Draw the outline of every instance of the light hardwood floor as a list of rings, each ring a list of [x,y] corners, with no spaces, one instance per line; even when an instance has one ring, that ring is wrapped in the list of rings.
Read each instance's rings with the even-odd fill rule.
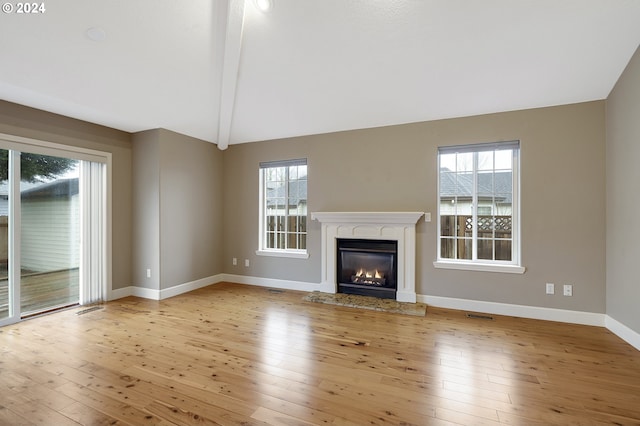
[[[640,353],[606,329],[497,316],[493,321],[467,318],[462,311],[428,308],[425,318],[302,302],[304,293],[222,283],[159,302],[130,297],[105,304],[103,308],[79,315],[80,307],[0,328],[0,424],[15,425],[117,425],[258,424],[285,425],[324,424],[328,425],[573,424],[640,424]]]

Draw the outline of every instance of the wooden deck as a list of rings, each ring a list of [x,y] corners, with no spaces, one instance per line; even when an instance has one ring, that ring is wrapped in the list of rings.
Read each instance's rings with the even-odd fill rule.
[[[428,308],[426,317],[403,315],[301,301],[304,293],[222,283],[161,301],[131,297],[103,304],[103,308],[87,312],[84,306],[0,328],[0,424],[21,425],[216,425],[498,425],[503,424],[549,425],[640,424],[640,352],[603,328],[496,316],[494,320],[470,319],[461,311]]]
[[[23,315],[47,310],[53,307],[66,306],[79,302],[79,273],[77,268],[74,269],[37,274],[33,274],[23,273],[21,280],[21,310]],[[5,318],[8,314],[8,283],[5,275],[4,279],[0,278],[0,318]]]

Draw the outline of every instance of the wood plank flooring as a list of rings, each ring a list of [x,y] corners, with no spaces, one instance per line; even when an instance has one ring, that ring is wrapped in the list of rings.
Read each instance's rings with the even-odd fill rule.
[[[159,302],[131,297],[108,303],[101,309],[77,315],[86,308],[73,309],[0,328],[0,424],[5,425],[343,425],[497,425],[640,424],[640,352],[603,328],[495,316],[493,321],[467,318],[464,312],[431,308],[423,318],[301,301],[304,293],[222,283]]]

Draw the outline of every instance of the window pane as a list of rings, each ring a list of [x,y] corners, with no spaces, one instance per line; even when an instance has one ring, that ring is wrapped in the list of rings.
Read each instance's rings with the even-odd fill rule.
[[[458,215],[463,216],[467,216],[471,217],[473,213],[473,207],[472,200],[467,198],[456,199],[455,207],[455,211]]]
[[[453,215],[447,215],[445,216],[441,215],[440,228],[440,236],[454,236],[456,231],[456,217]]]
[[[296,166],[290,166],[289,169],[289,179],[292,180],[297,180],[298,178],[298,167]]]
[[[496,195],[495,212],[496,216],[512,216],[513,210],[512,212],[511,195]]]
[[[456,169],[456,156],[455,152],[450,154],[444,154],[440,155],[439,160],[440,170],[443,171],[441,170],[455,171]]]
[[[447,201],[454,199],[457,194],[457,184],[456,173],[452,172],[446,172],[441,170],[440,174],[439,189],[440,187],[441,206]]]
[[[456,239],[445,238],[441,239],[441,258],[450,259],[454,259],[455,257],[455,248],[454,244],[455,240]]]
[[[473,173],[467,172],[461,173],[456,173],[456,181],[455,192],[458,198],[466,198],[471,199],[473,192]]]
[[[501,171],[495,173],[495,193],[511,194],[513,191],[513,175],[511,171]]]
[[[494,166],[494,160],[493,151],[487,151],[483,152],[478,152],[478,170],[493,170]]]
[[[297,240],[298,234],[296,233],[287,233],[287,248],[291,248],[293,249],[297,248]]]
[[[494,220],[493,216],[477,216],[478,228],[478,238],[493,238],[494,224]]]
[[[298,179],[302,179],[306,180],[307,178],[307,166],[306,164],[304,165],[297,166],[298,172]]]
[[[493,240],[478,239],[478,259],[487,260],[493,260]]]
[[[479,172],[477,175],[477,186],[476,190],[478,195],[479,201],[481,200],[489,199],[490,201],[493,199],[494,189],[494,175],[493,170],[489,172]]]
[[[67,158],[25,153],[20,155],[21,171],[20,195],[21,199],[21,314],[40,312],[57,307],[79,303],[80,228],[79,161]]]
[[[513,150],[496,150],[495,153],[495,170],[501,170],[512,169]]]
[[[473,230],[473,216],[458,216],[457,220],[458,224],[457,229],[457,235],[461,237],[471,237]]]
[[[473,153],[458,153],[457,156],[456,167],[456,171],[460,172],[467,171],[469,172],[473,170]]]
[[[472,239],[458,239],[457,242],[458,251],[457,256],[458,259],[468,260],[472,260]]]
[[[456,211],[455,200],[445,197],[440,199],[440,207],[439,212],[441,217],[446,216],[451,216],[455,215]]]
[[[496,240],[496,260],[508,261],[512,261],[512,240]]]
[[[512,238],[512,216],[496,216],[494,220],[495,220],[495,238]]]

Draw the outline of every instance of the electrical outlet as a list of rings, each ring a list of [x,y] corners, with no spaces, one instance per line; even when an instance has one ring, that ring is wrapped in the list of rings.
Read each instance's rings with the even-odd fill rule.
[[[250,262],[249,259],[245,259],[245,267],[249,267],[250,266]]]
[[[146,272],[146,274],[147,278],[151,278],[151,269],[147,269]]]
[[[564,285],[563,288],[563,295],[566,296],[572,296],[572,285]]]
[[[555,294],[555,285],[552,283],[546,283],[546,294],[551,295]]]
[[[431,214],[430,212],[426,212],[424,215],[425,219],[425,222],[431,222]]]
[[[237,264],[237,258],[234,257],[232,260],[232,263],[235,267]]]

